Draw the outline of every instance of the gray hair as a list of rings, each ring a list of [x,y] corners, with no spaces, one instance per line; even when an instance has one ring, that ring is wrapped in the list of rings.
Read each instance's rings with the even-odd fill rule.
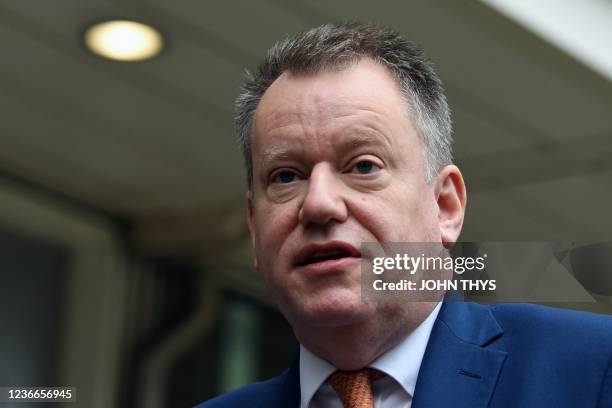
[[[370,23],[351,22],[340,24],[325,24],[279,41],[268,50],[265,59],[254,74],[248,71],[235,103],[235,125],[239,143],[244,156],[249,191],[253,186],[253,164],[251,146],[251,135],[256,108],[268,87],[285,71],[297,74],[315,74],[324,70],[343,69],[363,58],[370,58],[388,68],[397,81],[408,106],[408,111],[423,145],[423,153],[426,165],[426,181],[431,184],[441,168],[452,162],[452,129],[450,112],[441,82],[431,63],[424,55],[420,48],[394,31]]]

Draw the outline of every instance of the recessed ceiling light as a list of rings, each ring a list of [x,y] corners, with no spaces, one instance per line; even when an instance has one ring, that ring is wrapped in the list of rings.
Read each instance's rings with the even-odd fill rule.
[[[133,21],[121,20],[114,20],[96,24],[88,28],[85,33],[85,42],[89,49],[95,53],[106,58],[123,61],[138,61],[152,58],[160,52],[163,46],[163,38],[159,31],[148,25]]]

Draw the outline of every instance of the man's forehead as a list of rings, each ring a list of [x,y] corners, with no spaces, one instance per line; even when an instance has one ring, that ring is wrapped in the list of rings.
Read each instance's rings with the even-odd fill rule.
[[[407,110],[401,93],[395,81],[386,68],[375,62],[365,59],[341,71],[326,71],[315,74],[296,75],[286,71],[271,85],[262,98],[255,114],[254,133],[260,135],[296,126],[307,127],[329,126],[329,122],[348,117],[356,117],[360,119],[384,122],[401,120],[405,119]]]
[[[306,80],[294,81],[286,86],[282,78],[278,79],[283,82],[273,84],[274,88],[270,89],[265,95],[256,111],[255,122],[263,132],[273,129],[298,123],[305,125],[311,125],[338,117],[347,116],[356,110],[372,108],[376,109],[377,105],[369,95],[352,94],[344,87],[337,86],[333,83],[326,85],[314,78]]]

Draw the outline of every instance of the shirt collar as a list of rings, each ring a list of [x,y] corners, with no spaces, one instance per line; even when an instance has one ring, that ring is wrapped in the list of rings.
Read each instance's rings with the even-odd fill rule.
[[[401,342],[387,351],[369,365],[383,372],[398,382],[409,395],[413,396],[420,367],[431,332],[441,306],[440,302],[425,320]],[[299,367],[301,398],[301,407],[308,407],[313,396],[330,375],[338,369],[333,365],[315,355],[302,345],[300,344]]]

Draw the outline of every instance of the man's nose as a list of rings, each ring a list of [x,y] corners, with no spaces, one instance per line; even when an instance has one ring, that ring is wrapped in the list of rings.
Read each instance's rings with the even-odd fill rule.
[[[346,220],[348,213],[347,207],[341,192],[342,188],[341,183],[334,169],[329,165],[325,163],[320,163],[315,166],[312,171],[308,181],[308,185],[299,213],[299,221],[304,225],[315,224],[324,225],[332,221],[342,222]]]

